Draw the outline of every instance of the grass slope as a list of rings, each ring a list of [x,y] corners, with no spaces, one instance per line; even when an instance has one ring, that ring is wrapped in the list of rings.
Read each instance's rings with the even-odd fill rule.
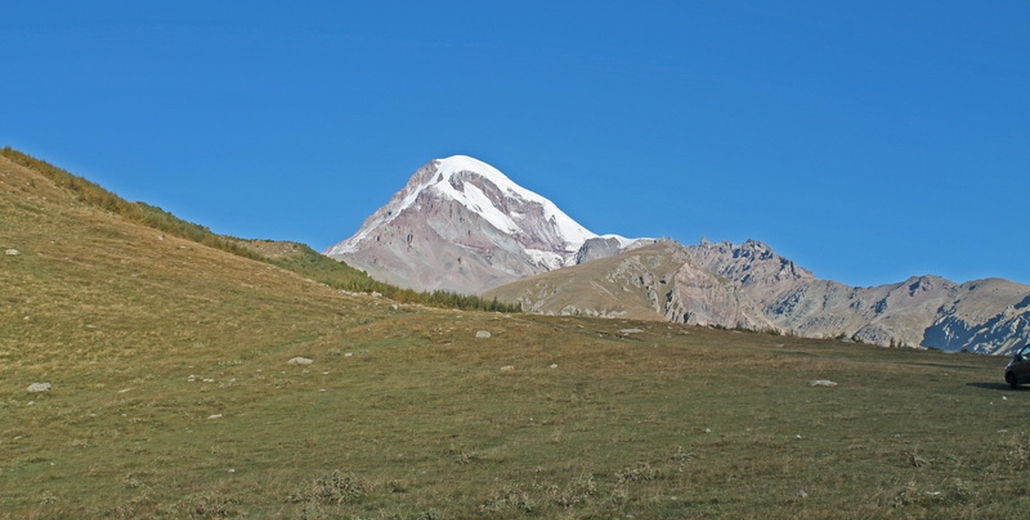
[[[0,160],[0,250],[18,249],[19,255],[0,255],[0,518],[784,518],[1010,518],[1024,515],[1030,503],[1030,437],[1026,415],[1030,392],[1009,390],[999,382],[1002,359],[875,347],[677,326],[673,324],[436,310],[378,298],[344,294],[283,269],[154,231],[83,202],[34,171]],[[52,382],[50,392],[27,393],[32,382]],[[809,380],[835,379],[837,388],[811,388]],[[311,365],[289,365],[295,355],[311,358]]]
[[[304,244],[239,239],[216,234],[206,227],[183,220],[161,209],[142,202],[129,202],[94,183],[43,161],[8,147],[0,148],[0,156],[12,163],[40,174],[57,187],[63,189],[87,206],[104,210],[130,221],[204,245],[248,258],[267,262],[337,288],[355,292],[376,292],[401,302],[423,304],[447,308],[509,312],[520,312],[520,307],[479,298],[445,291],[418,292],[378,282],[363,272],[320,254]]]

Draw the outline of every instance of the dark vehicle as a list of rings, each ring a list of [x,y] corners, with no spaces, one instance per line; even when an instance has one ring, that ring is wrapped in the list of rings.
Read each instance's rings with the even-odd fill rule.
[[[1027,345],[1015,354],[1013,358],[1007,365],[1005,371],[1005,381],[1014,389],[1022,384],[1030,382],[1030,352],[1030,345]]]

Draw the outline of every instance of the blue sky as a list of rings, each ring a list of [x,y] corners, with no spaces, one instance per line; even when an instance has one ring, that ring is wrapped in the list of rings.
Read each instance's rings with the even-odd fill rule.
[[[462,153],[490,162],[520,184],[547,197],[594,233],[671,237],[684,242],[758,239],[822,277],[861,286],[897,282],[912,275],[935,274],[957,281],[997,276],[1030,284],[1030,3],[1023,1],[826,2],[822,1],[518,2],[42,2],[8,4],[1,19],[0,145],[9,145],[98,182],[128,199],[146,201],[226,235],[301,241],[319,250],[347,238],[429,159]]]

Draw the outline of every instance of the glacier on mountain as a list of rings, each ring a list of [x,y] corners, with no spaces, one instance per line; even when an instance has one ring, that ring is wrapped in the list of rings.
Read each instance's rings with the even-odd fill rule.
[[[372,218],[352,237],[328,249],[325,253],[330,256],[356,252],[358,243],[367,238],[374,230],[391,222],[404,211],[415,206],[420,194],[430,192],[438,197],[455,201],[477,214],[498,230],[509,235],[532,234],[522,224],[530,217],[526,213],[517,211],[506,212],[502,207],[504,199],[511,199],[524,206],[537,204],[542,207],[545,220],[561,240],[565,254],[527,247],[526,252],[537,261],[554,269],[569,265],[578,250],[588,239],[600,237],[578,223],[561,210],[550,200],[517,184],[493,166],[467,155],[456,155],[434,161],[436,174],[413,184],[409,183],[398,195],[401,199],[393,201],[382,209],[390,208],[378,218]],[[504,196],[500,201],[490,197],[476,184],[462,181],[461,174],[475,174],[489,181]],[[635,240],[607,233],[601,238],[616,238],[623,248],[631,245]]]
[[[385,205],[368,218],[356,234],[325,251],[328,256],[345,261],[382,279],[419,289],[442,289],[478,292],[487,287],[526,276],[575,264],[588,256],[579,251],[589,241],[612,240],[617,251],[630,246],[637,240],[614,235],[599,235],[586,229],[546,198],[517,184],[493,166],[467,155],[456,155],[431,161],[416,172],[405,186]],[[429,264],[430,257],[444,266]]]

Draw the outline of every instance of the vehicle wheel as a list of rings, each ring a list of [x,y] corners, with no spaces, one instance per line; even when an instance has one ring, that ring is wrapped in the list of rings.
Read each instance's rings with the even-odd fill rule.
[[[1016,375],[1012,372],[1007,372],[1005,375],[1005,380],[1009,385],[1011,389],[1016,389],[1019,385]]]

